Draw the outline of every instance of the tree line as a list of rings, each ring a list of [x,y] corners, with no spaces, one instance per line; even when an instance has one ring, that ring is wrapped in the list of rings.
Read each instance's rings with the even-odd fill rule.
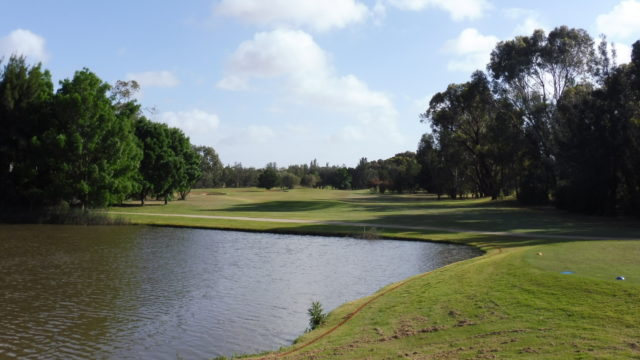
[[[280,168],[273,162],[261,169],[237,164],[223,166],[214,148],[192,145],[181,130],[147,120],[132,97],[138,88],[135,82],[118,82],[112,87],[85,68],[62,82],[54,93],[50,73],[39,65],[28,66],[23,58],[11,57],[0,73],[0,119],[3,131],[0,135],[0,206],[40,207],[64,202],[80,207],[96,207],[119,203],[128,198],[142,201],[150,197],[170,200],[176,193],[183,200],[192,188],[236,187],[291,188],[298,186],[341,189],[370,189],[380,192],[414,192],[420,190],[453,198],[472,196],[496,199],[513,195],[524,204],[553,204],[562,209],[605,215],[640,214],[640,40],[634,44],[631,64],[617,65],[615,49],[602,37],[598,44],[586,31],[561,26],[546,34],[542,30],[496,44],[485,71],[476,71],[468,82],[450,85],[432,97],[420,120],[430,126],[431,132],[423,135],[416,151],[400,153],[390,158],[370,161],[362,157],[355,167],[328,165],[320,166],[317,161]]]
[[[276,187],[307,186],[357,189],[368,188],[380,191],[408,192],[422,189],[439,196],[446,195],[453,199],[463,196],[490,197],[494,199],[513,195],[523,204],[532,205],[554,203],[558,208],[599,215],[640,214],[640,40],[633,45],[632,60],[629,64],[616,65],[616,49],[603,37],[597,42],[584,30],[561,26],[548,33],[538,29],[529,36],[521,36],[498,43],[493,51],[485,72],[475,71],[468,82],[450,85],[432,97],[426,111],[420,115],[421,121],[429,125],[432,132],[423,135],[416,152],[404,152],[386,160],[368,161],[363,157],[355,168],[332,166],[298,165],[277,169],[274,163],[261,170],[254,170],[252,184],[268,188]]]
[[[423,136],[418,151],[426,178],[425,189],[438,194],[446,194],[454,198],[466,192],[494,198],[514,194],[523,204],[545,204],[553,201],[558,208],[594,214],[607,215],[640,213],[640,40],[634,44],[631,64],[616,65],[615,49],[602,36],[598,46],[586,31],[562,26],[546,34],[540,29],[531,35],[500,42],[493,51],[486,72],[476,71],[467,83],[449,85],[447,89],[433,96],[421,119],[431,125],[431,134]]]
[[[129,198],[139,199],[143,203],[148,196],[170,200],[175,192],[184,197],[201,175],[201,157],[181,130],[150,121],[142,113],[140,106],[132,97],[138,87],[137,83],[119,81],[112,87],[86,68],[76,72],[71,79],[62,80],[55,92],[50,72],[39,65],[29,66],[23,57],[11,56],[0,72],[0,163],[0,208],[15,208],[39,209],[64,203],[81,208],[101,207],[120,203]]]

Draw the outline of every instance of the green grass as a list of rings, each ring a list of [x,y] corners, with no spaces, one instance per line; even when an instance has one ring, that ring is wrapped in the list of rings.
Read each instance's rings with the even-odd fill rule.
[[[617,238],[640,239],[640,225],[637,219],[613,219],[583,216],[561,212],[551,208],[524,208],[512,201],[466,200],[438,200],[428,195],[378,195],[363,191],[342,191],[299,189],[287,192],[252,189],[195,190],[188,201],[175,201],[164,207],[155,203],[144,208],[131,205],[110,210],[132,212],[232,216],[284,219],[302,219],[376,224],[377,232],[384,237],[456,242],[474,245],[487,251],[485,255],[409,279],[404,285],[372,302],[343,326],[321,340],[287,357],[317,359],[372,359],[401,358],[422,359],[507,358],[592,359],[640,358],[640,313],[638,306],[640,295],[640,240],[613,240]],[[131,215],[127,219],[135,223],[291,233],[357,235],[366,230],[359,226],[347,226]],[[296,345],[284,350],[295,349],[330,329],[365,302],[366,298],[344,304],[330,314],[325,325],[300,337]],[[385,229],[384,224],[448,227],[468,230],[505,231],[534,235],[526,238],[482,235],[464,232]],[[611,240],[583,241],[547,238],[534,238],[536,234],[611,237]],[[617,275],[626,276],[626,281],[615,281]],[[560,274],[564,270],[574,271],[571,275]]]

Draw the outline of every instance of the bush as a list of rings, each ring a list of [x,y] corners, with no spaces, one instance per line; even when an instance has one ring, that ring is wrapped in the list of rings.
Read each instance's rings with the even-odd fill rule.
[[[312,331],[321,325],[325,323],[327,315],[323,311],[322,307],[319,301],[314,301],[311,306],[308,310],[309,318],[309,327],[308,331]]]

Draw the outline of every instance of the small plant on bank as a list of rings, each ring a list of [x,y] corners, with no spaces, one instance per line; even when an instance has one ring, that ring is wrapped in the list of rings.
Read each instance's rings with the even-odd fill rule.
[[[306,331],[311,331],[315,329],[321,325],[325,323],[327,315],[323,311],[322,306],[319,301],[314,301],[311,306],[308,310],[309,318],[309,327]]]

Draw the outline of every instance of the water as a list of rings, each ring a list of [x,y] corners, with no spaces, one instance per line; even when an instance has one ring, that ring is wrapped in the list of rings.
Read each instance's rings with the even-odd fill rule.
[[[51,359],[109,358],[128,359],[201,359],[224,355],[272,350],[289,344],[305,330],[308,320],[306,312],[312,301],[319,300],[327,311],[345,302],[369,295],[387,284],[478,254],[473,248],[453,245],[414,242],[244,233],[223,231],[125,226],[111,227],[35,226],[0,226],[0,358]]]

